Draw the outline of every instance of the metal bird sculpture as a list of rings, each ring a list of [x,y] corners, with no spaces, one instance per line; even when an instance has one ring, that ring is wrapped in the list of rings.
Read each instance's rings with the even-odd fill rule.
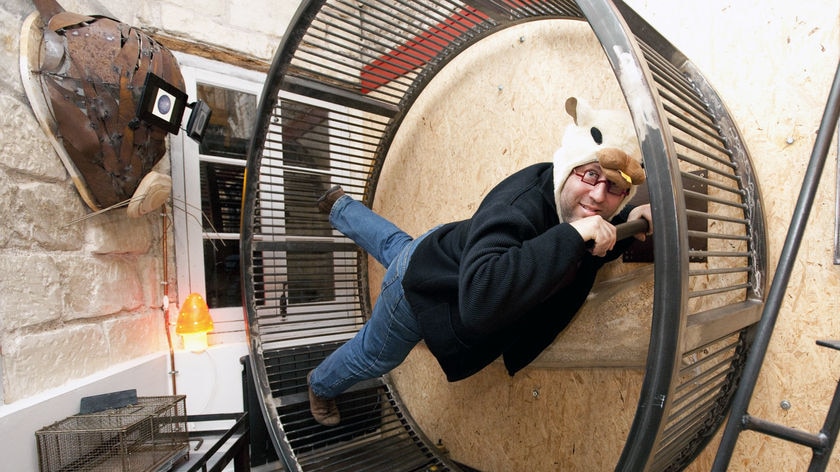
[[[138,118],[138,107],[148,72],[152,73],[183,92],[185,88],[178,64],[171,52],[148,35],[136,28],[104,16],[79,14],[66,11],[54,0],[33,0],[40,18],[32,19],[28,45],[20,53],[28,55],[27,64],[21,58],[21,69],[27,68],[31,80],[27,92],[29,96],[35,111],[86,204],[95,212],[127,204],[130,217],[144,214],[167,201],[172,179],[151,170],[165,154],[167,130]]]

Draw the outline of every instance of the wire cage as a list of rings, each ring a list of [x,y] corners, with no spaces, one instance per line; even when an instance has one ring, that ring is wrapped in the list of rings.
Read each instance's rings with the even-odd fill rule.
[[[187,455],[189,451],[185,395],[138,398],[136,404],[95,413],[74,415],[36,431],[40,472],[107,471],[138,472],[168,470],[172,464]]]

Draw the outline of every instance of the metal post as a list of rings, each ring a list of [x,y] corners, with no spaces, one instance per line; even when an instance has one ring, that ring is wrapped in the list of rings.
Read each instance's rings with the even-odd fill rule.
[[[837,437],[838,431],[840,431],[840,382],[838,382],[832,402],[823,427],[819,433],[826,438],[826,444],[823,448],[815,449],[811,461],[808,472],[820,472],[825,470],[828,464],[829,459]]]

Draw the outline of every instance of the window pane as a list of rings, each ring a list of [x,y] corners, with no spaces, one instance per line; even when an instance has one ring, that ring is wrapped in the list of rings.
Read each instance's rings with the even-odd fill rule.
[[[329,111],[323,108],[288,100],[281,103],[282,116],[283,154],[285,163],[292,167],[326,172],[302,172],[287,170],[284,174],[284,217],[286,234],[292,236],[315,237],[328,237],[332,235],[332,229],[326,217],[314,217],[317,212],[315,197],[326,191],[331,186],[328,174],[330,167],[330,140],[328,124]],[[333,252],[293,252],[289,251],[287,257],[288,301],[290,305],[297,304],[329,301],[335,299],[335,265]]]
[[[335,299],[335,288],[333,254],[329,252],[321,253],[305,252],[288,252],[287,256],[288,266],[288,300],[289,304],[307,303],[329,301]]]
[[[208,305],[213,308],[232,307],[241,306],[242,302],[241,292],[239,256],[239,240],[217,240],[204,240],[204,253],[205,285]]]
[[[332,230],[326,217],[320,218],[312,216],[316,212],[315,197],[324,193],[330,186],[330,179],[327,173],[330,169],[328,110],[323,108],[291,101],[282,101],[282,109],[283,155],[285,163],[290,166],[326,172],[304,172],[286,171],[285,176],[285,213],[287,234],[298,236],[331,236]]]
[[[248,141],[252,134],[256,116],[257,96],[248,93],[199,83],[197,87],[197,98],[205,102],[212,110],[210,119],[199,147],[200,154],[246,159]]]
[[[239,233],[240,229],[241,207],[244,178],[244,167],[216,163],[200,162],[201,193],[201,208],[203,215],[202,227],[204,232],[233,233]]]

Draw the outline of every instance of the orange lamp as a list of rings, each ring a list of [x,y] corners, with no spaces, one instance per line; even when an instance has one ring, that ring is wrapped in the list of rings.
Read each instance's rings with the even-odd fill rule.
[[[207,347],[207,332],[214,330],[213,321],[210,315],[208,306],[202,296],[197,293],[191,293],[186,299],[182,305],[177,319],[176,330],[176,334],[182,336],[185,349],[195,352],[199,352],[204,351]]]

